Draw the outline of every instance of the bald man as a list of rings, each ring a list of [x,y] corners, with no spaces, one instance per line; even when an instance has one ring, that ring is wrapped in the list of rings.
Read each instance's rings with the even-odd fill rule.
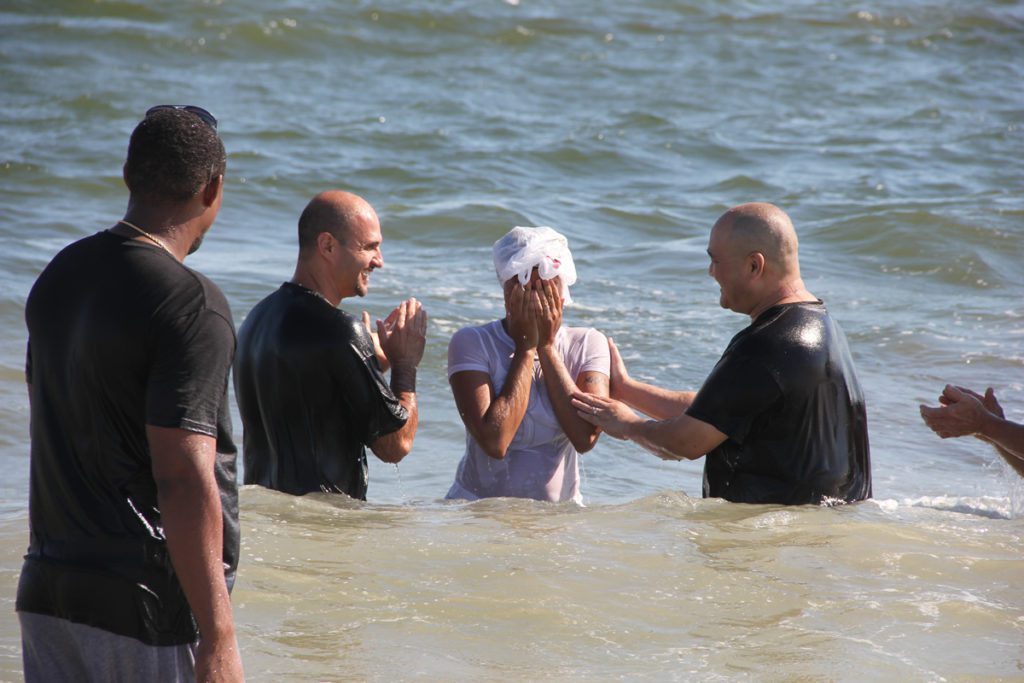
[[[754,203],[734,207],[721,216],[712,228],[707,251],[710,258],[709,274],[720,286],[720,306],[750,316],[752,323],[735,336],[698,392],[666,390],[631,379],[612,340],[611,398],[579,394],[573,399],[580,416],[615,437],[633,440],[665,460],[697,459],[705,455],[704,497],[719,497],[736,502],[790,504],[826,504],[857,501],[871,497],[871,473],[865,404],[845,336],[819,299],[807,291],[800,274],[797,236],[788,215],[772,204]],[[654,419],[641,418],[630,407]]]
[[[377,340],[372,337],[366,312],[360,320],[338,308],[345,298],[367,295],[372,271],[384,266],[379,218],[366,200],[345,191],[328,191],[314,197],[302,213],[298,226],[299,255],[293,278],[256,305],[239,329],[234,369],[235,390],[243,426],[244,482],[298,495],[319,491],[345,494],[365,501],[368,484],[366,446],[384,462],[397,463],[410,453],[417,428],[416,373],[424,351],[427,319],[419,302],[413,297],[399,304],[384,321],[377,320]],[[390,383],[383,375],[390,364]]]

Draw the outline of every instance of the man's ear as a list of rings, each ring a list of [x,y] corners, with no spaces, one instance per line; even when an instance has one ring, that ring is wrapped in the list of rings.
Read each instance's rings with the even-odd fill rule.
[[[317,234],[317,245],[318,251],[322,254],[330,254],[334,249],[334,238],[329,232],[325,231]]]
[[[218,174],[208,182],[203,191],[203,204],[208,207],[213,205],[216,201],[223,187],[224,178],[223,174]]]
[[[758,277],[762,275],[765,269],[766,261],[764,255],[760,252],[754,251],[748,257],[748,265],[751,275],[755,277]]]

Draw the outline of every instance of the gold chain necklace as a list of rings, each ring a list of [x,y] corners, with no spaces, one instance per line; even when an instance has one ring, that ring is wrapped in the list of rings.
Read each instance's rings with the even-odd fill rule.
[[[165,243],[153,235],[139,227],[125,220],[119,220],[118,223],[126,226],[134,230],[143,236],[147,238],[163,249],[168,253],[174,257],[173,253]]]
[[[292,281],[293,285],[294,284],[302,290],[320,299],[333,307],[335,306],[321,293],[315,289],[307,287],[304,285],[296,281]]]

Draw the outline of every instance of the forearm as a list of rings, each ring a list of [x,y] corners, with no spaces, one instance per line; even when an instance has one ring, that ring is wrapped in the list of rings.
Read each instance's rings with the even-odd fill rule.
[[[1024,477],[1024,425],[1001,418],[992,414],[981,426],[978,436],[993,445],[1000,454],[1020,475]]]
[[[473,432],[474,437],[491,457],[502,459],[521,424],[527,410],[533,378],[533,368],[536,351],[532,350],[521,351],[517,349],[501,390],[491,401]]]
[[[406,410],[408,416],[406,422],[400,429],[379,438],[371,444],[371,449],[378,458],[384,462],[396,464],[411,452],[418,427],[418,405],[415,391],[402,391],[394,392],[400,403]]]
[[[579,389],[569,374],[560,355],[551,346],[538,349],[545,386],[554,412],[559,424],[577,451],[583,453],[592,449],[600,434],[599,428],[580,418],[575,407],[571,403],[573,395]],[[607,396],[607,380],[602,387],[595,387],[598,395]]]
[[[666,428],[664,421],[648,420],[637,423],[630,428],[626,435],[628,439],[634,442],[663,460],[674,460],[695,459],[704,454],[695,451],[691,448],[685,448],[686,444],[678,442]]]
[[[221,642],[231,648],[235,648],[235,631],[230,601],[223,568],[223,525],[221,504],[211,465],[210,472],[194,473],[197,475],[157,479],[159,507],[168,549],[174,569],[198,624],[202,641]]]
[[[1024,458],[1017,454],[1008,450],[1001,446],[995,443],[992,444],[1000,455],[1020,476],[1024,477]]]
[[[692,403],[696,394],[688,391],[672,391],[629,378],[620,384],[612,386],[612,397],[657,420],[665,420],[682,414]]]
[[[406,410],[408,415],[405,425],[395,432],[383,438],[386,444],[387,455],[375,452],[382,460],[392,463],[400,462],[412,449],[414,440],[418,427],[418,405],[416,391],[417,367],[413,365],[403,364],[396,364],[391,368],[390,386],[395,396]]]
[[[638,419],[630,423],[626,430],[625,436],[661,458],[667,460],[692,460],[702,457],[727,439],[726,435],[710,424],[683,414],[674,418],[661,421]]]

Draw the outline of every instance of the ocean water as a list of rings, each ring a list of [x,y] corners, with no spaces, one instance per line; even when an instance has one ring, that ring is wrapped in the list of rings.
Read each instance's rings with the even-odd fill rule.
[[[127,197],[120,175],[129,133],[148,106],[164,102],[201,104],[217,114],[230,161],[223,210],[201,250],[187,261],[223,287],[239,324],[251,307],[293,272],[296,217],[315,192],[342,187],[367,197],[383,219],[385,268],[374,275],[369,296],[343,305],[381,317],[404,296],[421,298],[430,316],[428,346],[420,372],[421,424],[414,451],[398,468],[373,461],[368,503],[317,495],[294,498],[250,487],[242,490],[243,558],[233,599],[244,661],[251,681],[398,680],[1008,680],[1024,678],[1024,591],[1021,586],[1024,489],[990,448],[974,440],[941,441],[922,425],[916,406],[934,400],[946,382],[995,388],[1011,419],[1024,420],[1024,307],[1021,303],[1024,218],[1024,6],[1020,2],[727,0],[399,2],[56,1],[0,3],[0,369],[0,622],[0,680],[20,680],[20,641],[12,602],[27,538],[28,410],[24,381],[24,300],[39,271],[60,248],[121,218]],[[498,318],[502,300],[489,258],[492,242],[514,225],[551,225],[568,236],[580,276],[565,323],[597,327],[617,340],[634,375],[676,388],[697,388],[745,318],[720,309],[704,251],[710,225],[728,206],[754,200],[775,202],[791,214],[800,236],[804,279],[846,329],[868,398],[875,500],[838,509],[745,506],[700,499],[701,463],[663,463],[634,445],[605,438],[584,458],[583,507],[508,500],[445,504],[464,436],[445,378],[447,340],[457,328]]]

